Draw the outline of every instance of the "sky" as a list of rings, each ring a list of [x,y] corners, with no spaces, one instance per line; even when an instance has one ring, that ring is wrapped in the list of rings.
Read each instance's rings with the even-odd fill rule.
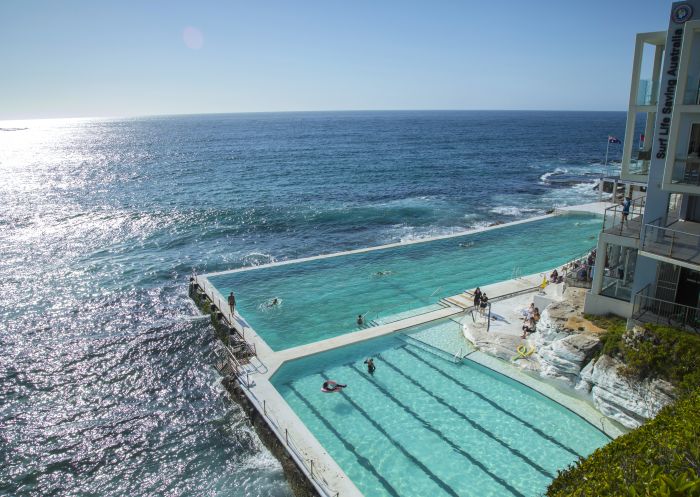
[[[334,110],[441,109],[573,110],[627,110],[635,33],[667,29],[671,0],[588,0],[583,2],[538,0],[473,1],[469,0],[291,0],[151,1],[0,0],[0,120],[71,117],[105,117],[202,113]]]

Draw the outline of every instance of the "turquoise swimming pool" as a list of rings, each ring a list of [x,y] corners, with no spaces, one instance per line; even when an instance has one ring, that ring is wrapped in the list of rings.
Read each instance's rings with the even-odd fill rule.
[[[476,497],[497,496],[535,497],[541,495],[559,470],[607,443],[608,437],[572,412],[519,383],[468,360],[456,364],[451,355],[422,345],[412,337],[413,333],[424,334],[432,325],[423,325],[418,330],[399,333],[297,360],[284,364],[271,381],[291,407],[365,496],[417,497],[470,496]],[[340,393],[322,393],[319,388],[327,378],[349,385]],[[433,324],[444,332],[451,327],[459,329],[459,322],[440,321]],[[362,361],[373,356],[377,368],[372,376]]]
[[[594,245],[601,226],[600,216],[584,214],[567,214],[468,235],[354,254],[211,276],[209,281],[225,296],[232,290],[236,293],[238,311],[274,351],[310,343],[357,330],[356,317],[363,313],[366,322],[385,322],[391,320],[391,316],[434,304],[441,298],[459,293],[465,289],[509,279],[517,267],[522,275],[543,271],[569,260]],[[279,305],[269,305],[274,297],[280,301]]]

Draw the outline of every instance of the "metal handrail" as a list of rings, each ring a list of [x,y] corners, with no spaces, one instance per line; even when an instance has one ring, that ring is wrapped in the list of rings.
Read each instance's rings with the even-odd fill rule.
[[[647,295],[650,289],[649,284],[635,295],[633,307],[633,313],[632,318],[638,320],[647,313],[649,313],[656,317],[655,321],[657,325],[663,322],[670,325],[677,323],[684,327],[691,327],[696,333],[700,328],[700,308],[685,305],[660,299]],[[646,318],[644,322],[650,322]]]
[[[607,232],[619,226],[619,234],[623,233],[624,224],[623,222],[624,206],[620,204],[617,204],[605,209],[603,224],[603,231]],[[632,200],[627,214],[629,218],[637,218],[643,216],[646,196],[642,196]],[[636,235],[636,233],[631,234]]]
[[[272,410],[266,404],[264,398],[262,402],[249,390],[247,390],[250,395],[249,398],[253,401],[258,404],[258,412],[262,412],[265,418],[269,421],[269,425],[275,430],[279,440],[284,442],[287,448],[296,456],[296,460],[303,465],[309,475],[322,491],[325,497],[340,497],[340,492],[331,488],[323,475],[319,473],[318,468],[321,467],[319,463],[316,464],[316,473],[314,473],[314,459],[309,457],[300,450],[299,446],[290,433],[288,428],[284,427]]]
[[[674,255],[674,248],[680,242],[686,245],[691,244],[695,246],[700,246],[700,234],[697,234],[665,226],[661,226],[659,218],[659,225],[648,223],[646,224],[641,241],[641,249],[679,259],[693,261],[698,257],[678,257],[678,253]]]

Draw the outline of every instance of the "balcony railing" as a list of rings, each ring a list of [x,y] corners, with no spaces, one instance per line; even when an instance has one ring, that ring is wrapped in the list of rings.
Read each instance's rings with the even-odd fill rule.
[[[671,258],[696,264],[700,264],[700,234],[693,233],[679,229],[679,223],[675,223],[668,227],[661,226],[661,219],[656,219],[650,223],[646,224],[643,230],[640,249],[644,251]],[[687,222],[688,225],[700,230],[700,224]]]
[[[567,273],[564,277],[566,287],[586,288],[589,289],[592,287],[592,279],[584,267],[578,271],[572,271]]]
[[[628,173],[638,175],[648,175],[651,162],[651,159],[645,159],[638,157],[630,160],[628,167]]]
[[[640,197],[631,201],[629,212],[625,218],[624,209],[622,205],[615,205],[610,207],[605,210],[604,217],[603,232],[633,238],[640,238],[640,234],[646,197]]]
[[[649,296],[650,290],[650,286],[648,285],[634,296],[632,319],[639,322],[646,323],[653,323],[688,329],[692,330],[696,332],[700,331],[700,309],[656,298]]]
[[[631,290],[630,283],[620,278],[609,275],[604,275],[600,294],[612,298],[629,302],[631,298]]]
[[[637,94],[636,105],[655,105],[658,100],[659,86],[657,80],[641,79],[639,83]]]
[[[672,182],[700,186],[700,156],[694,154],[686,157],[676,157],[674,162],[672,178]]]

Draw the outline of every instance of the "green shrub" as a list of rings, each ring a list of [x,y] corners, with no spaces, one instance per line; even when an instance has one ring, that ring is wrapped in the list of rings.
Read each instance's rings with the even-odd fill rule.
[[[598,497],[613,496],[640,497],[657,496],[700,497],[700,388],[696,388],[671,405],[663,409],[655,418],[639,428],[616,439],[587,458],[581,459],[568,469],[560,473],[547,490],[547,497]]]
[[[690,391],[700,384],[700,335],[671,327],[650,324],[646,325],[643,334],[625,330],[626,323],[623,319],[610,316],[586,316],[592,322],[607,331],[601,336],[602,348],[600,353],[620,359],[625,365],[620,371],[623,375],[639,380],[650,378],[661,378],[675,385],[681,394]]]
[[[597,326],[606,330],[600,337],[602,347],[599,351],[599,355],[606,355],[616,357],[621,353],[622,343],[622,338],[626,330],[626,320],[613,315],[603,316],[598,316],[586,315],[585,318],[592,322]]]

